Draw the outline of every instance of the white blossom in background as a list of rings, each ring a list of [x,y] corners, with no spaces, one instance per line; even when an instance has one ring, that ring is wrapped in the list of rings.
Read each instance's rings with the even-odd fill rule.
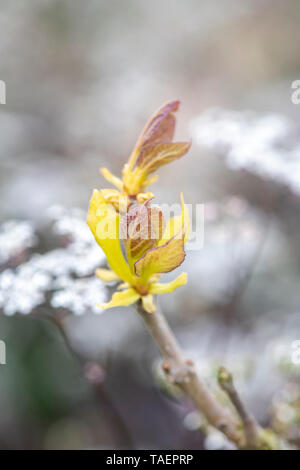
[[[228,166],[235,170],[245,169],[262,177],[271,179],[278,183],[288,185],[293,192],[300,194],[300,141],[294,139],[295,125],[287,117],[277,114],[260,115],[250,111],[242,112],[214,108],[206,111],[192,121],[190,125],[192,136],[198,145],[214,151],[224,157]]]
[[[205,203],[204,215],[205,219],[205,240],[202,250],[193,254],[193,259],[189,258],[185,261],[189,276],[189,283],[201,297],[201,301],[223,301],[227,294],[231,294],[245,274],[256,256],[258,251],[266,236],[266,230],[267,226],[265,217],[259,210],[254,208],[245,200],[235,196],[231,196],[218,201],[213,201]],[[268,242],[273,245],[268,249],[278,249],[275,232],[272,241]]]
[[[0,265],[4,264],[12,258],[18,255],[27,249],[32,247],[36,244],[37,240],[34,228],[31,223],[25,221],[11,220],[6,222],[0,226]]]
[[[53,308],[65,308],[77,315],[81,315],[89,311],[97,314],[103,312],[99,306],[99,303],[106,301],[106,289],[99,279],[94,277],[80,279],[70,280],[71,279],[66,280],[65,286],[54,293],[51,300],[51,304]]]
[[[0,275],[0,307],[6,315],[12,315],[16,313],[27,314],[46,301],[46,294],[50,295],[50,301],[53,308],[66,308],[77,314],[88,312],[102,313],[102,311],[97,305],[105,300],[105,288],[101,281],[96,278],[87,276],[92,276],[96,268],[104,264],[105,258],[104,254],[93,238],[86,224],[84,212],[76,209],[68,210],[58,207],[49,209],[47,216],[52,223],[52,232],[69,240],[66,247],[52,250],[43,254],[33,254],[28,261],[20,265],[15,269],[5,269]],[[16,234],[4,229],[0,233],[6,233],[6,236],[14,238]]]
[[[45,299],[45,292],[51,288],[51,283],[52,279],[49,274],[42,270],[35,269],[29,261],[18,267],[15,270],[7,269],[0,274],[0,307],[6,315],[12,315],[16,313],[29,314],[38,305],[44,303]]]
[[[184,418],[183,423],[186,429],[192,432],[196,432],[202,429],[205,435],[204,446],[206,450],[237,450],[236,446],[227,439],[224,434],[210,426],[206,421],[202,414],[199,411],[195,410],[188,413]]]
[[[204,448],[207,450],[236,450],[236,446],[228,440],[224,434],[217,430],[215,430],[211,429],[207,436],[205,437],[204,442]]]

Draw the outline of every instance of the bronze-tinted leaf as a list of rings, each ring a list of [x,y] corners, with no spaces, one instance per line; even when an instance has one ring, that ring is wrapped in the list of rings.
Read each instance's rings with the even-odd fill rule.
[[[171,271],[178,267],[185,259],[184,244],[183,237],[177,237],[175,236],[163,245],[149,250],[145,255],[135,262],[135,272],[137,275],[147,279],[152,275],[156,273],[166,273]]]
[[[177,142],[175,143],[162,143],[155,145],[150,145],[144,148],[141,153],[139,158],[140,162],[140,168],[144,169],[148,174],[152,173],[158,169],[162,166],[171,162],[181,157],[187,153],[191,145],[191,142]]]
[[[136,260],[145,254],[149,249],[153,248],[161,237],[164,229],[163,216],[161,209],[155,206],[153,207],[149,207],[150,200],[142,205],[134,207],[122,218],[120,226],[120,238],[123,239],[129,261]]]
[[[120,226],[120,236],[124,243],[129,261],[132,259],[136,259],[144,254],[145,252],[153,247],[155,242],[149,237],[150,231],[148,212],[148,207],[144,204],[140,206],[134,207],[122,218]]]
[[[175,126],[175,117],[171,114],[178,110],[180,102],[178,101],[171,101],[162,106],[159,110],[155,112],[146,125],[139,139],[138,140],[137,147],[143,148],[147,145],[155,143],[162,141],[171,141],[173,137]]]
[[[157,206],[151,206],[149,209],[149,214],[151,229],[151,238],[155,240],[155,241],[159,241],[161,239],[164,232],[165,227],[165,223],[162,210]]]

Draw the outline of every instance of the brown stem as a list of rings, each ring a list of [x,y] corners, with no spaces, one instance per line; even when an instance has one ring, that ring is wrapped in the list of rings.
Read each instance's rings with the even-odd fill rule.
[[[233,379],[232,375],[228,372],[226,368],[220,366],[218,373],[218,380],[219,384],[222,389],[228,396],[231,402],[239,415],[244,426],[246,441],[246,447],[249,449],[255,449],[259,446],[259,442],[260,428],[255,419],[248,411],[241,400],[237,391],[234,385]]]
[[[158,308],[154,314],[147,313],[143,308],[141,302],[137,302],[137,309],[154,341],[159,349],[164,361],[163,365],[163,369],[170,381],[180,387],[183,392],[192,400],[197,408],[205,417],[209,423],[222,432],[239,447],[243,447],[245,443],[244,433],[240,428],[240,424],[238,420],[230,414],[228,410],[224,409],[201,380],[195,371],[193,362],[186,358],[166,320]]]

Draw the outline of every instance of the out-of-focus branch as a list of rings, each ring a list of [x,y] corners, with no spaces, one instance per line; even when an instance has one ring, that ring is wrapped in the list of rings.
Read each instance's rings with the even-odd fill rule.
[[[218,373],[218,380],[219,384],[222,389],[228,396],[231,402],[235,408],[244,426],[246,441],[246,447],[250,449],[256,449],[259,445],[259,437],[261,430],[259,426],[253,416],[248,412],[240,398],[234,384],[232,375],[229,373],[225,367],[220,367]]]
[[[240,303],[247,290],[250,283],[257,268],[257,266],[260,262],[262,254],[268,238],[268,235],[271,230],[273,219],[268,213],[263,230],[257,243],[249,263],[245,270],[238,274],[235,284],[235,287],[232,291],[228,300],[227,301],[225,307],[222,303],[221,308],[222,314],[228,324],[228,320],[232,320],[237,312]]]
[[[240,448],[245,446],[245,436],[239,422],[227,409],[222,406],[198,376],[196,372],[192,361],[186,358],[164,316],[158,309],[154,314],[147,313],[143,308],[141,302],[138,302],[137,309],[154,341],[159,349],[164,361],[163,365],[163,369],[170,381],[178,386],[194,403],[197,408],[205,417],[210,424],[225,434],[227,438],[236,444]]]
[[[81,370],[82,374],[90,385],[94,394],[96,401],[107,409],[112,417],[114,422],[116,423],[116,431],[129,448],[131,448],[132,444],[130,435],[126,425],[108,395],[104,389],[103,384],[105,375],[105,371],[101,365],[97,362],[88,360],[75,348],[73,346],[66,331],[64,323],[64,317],[59,315],[46,317],[57,327],[66,347],[70,354],[78,364]]]

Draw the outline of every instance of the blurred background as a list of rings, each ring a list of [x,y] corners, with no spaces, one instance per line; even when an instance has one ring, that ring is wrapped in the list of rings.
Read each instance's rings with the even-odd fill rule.
[[[262,425],[271,426],[294,445],[300,444],[300,343],[299,281],[300,277],[300,105],[292,104],[292,82],[300,78],[300,3],[296,0],[157,1],[117,0],[28,0],[1,2],[0,23],[0,79],[6,83],[6,104],[0,104],[0,339],[6,343],[6,365],[0,365],[0,449],[80,449],[84,448],[131,449],[222,449],[230,446],[220,434],[208,428],[189,402],[168,387],[159,371],[159,356],[132,308],[103,311],[94,305],[110,297],[113,287],[108,289],[92,276],[94,269],[106,263],[100,248],[93,241],[84,223],[92,188],[108,187],[97,170],[103,165],[119,175],[147,118],[166,100],[181,99],[176,138],[193,138],[192,150],[180,160],[160,170],[158,182],[153,186],[156,204],[178,202],[181,189],[188,204],[205,204],[205,236],[203,249],[189,252],[183,269],[189,273],[188,285],[161,299],[161,305],[187,354],[195,360],[201,374],[224,400],[215,380],[216,366],[225,364],[234,374],[240,394]]]

